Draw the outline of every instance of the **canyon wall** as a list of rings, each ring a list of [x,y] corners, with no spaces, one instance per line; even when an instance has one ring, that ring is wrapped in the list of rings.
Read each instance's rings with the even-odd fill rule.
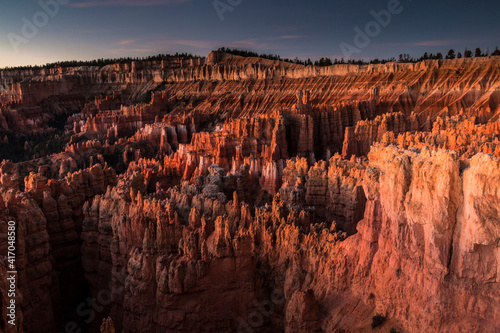
[[[8,332],[56,332],[78,330],[93,332],[369,332],[375,317],[382,323],[374,331],[423,332],[494,332],[500,330],[499,259],[498,241],[500,161],[499,130],[500,58],[435,60],[411,64],[307,66],[213,52],[206,58],[137,61],[98,67],[74,67],[0,71],[0,139],[5,159],[0,166],[0,234],[4,235],[9,220],[17,221],[18,316],[16,328],[6,322],[6,241],[0,238],[1,330]]]
[[[86,274],[108,277],[103,281],[113,281],[111,315],[121,313],[114,325],[124,332],[155,331],[234,331],[255,323],[247,320],[255,310],[254,300],[269,302],[271,295],[280,293],[283,298],[257,331],[283,330],[289,332],[332,331],[339,328],[355,331],[367,330],[375,313],[383,314],[394,327],[412,332],[461,332],[498,331],[498,231],[490,222],[498,218],[496,182],[500,174],[500,160],[485,154],[475,155],[467,166],[462,167],[457,153],[441,150],[406,151],[391,147],[372,149],[362,182],[366,200],[366,209],[354,235],[349,236],[334,223],[315,222],[311,212],[288,207],[277,193],[270,206],[257,208],[252,213],[248,204],[240,201],[236,191],[230,201],[223,192],[240,174],[228,175],[219,167],[211,167],[207,176],[196,185],[184,184],[180,189],[160,190],[147,196],[143,196],[145,185],[118,187],[95,199],[86,214],[89,227],[83,234],[90,239],[83,251],[101,252]],[[311,168],[306,186],[319,183],[312,173],[322,172],[330,177],[330,172],[321,164]],[[348,195],[327,198],[330,204],[342,205]],[[329,168],[338,168],[334,157]],[[345,177],[335,179],[345,185]]]

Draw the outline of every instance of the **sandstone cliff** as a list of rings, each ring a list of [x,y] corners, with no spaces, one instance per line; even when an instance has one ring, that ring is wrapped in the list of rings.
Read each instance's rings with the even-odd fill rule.
[[[500,161],[498,58],[427,61],[415,64],[308,66],[215,53],[203,58],[124,63],[107,66],[0,71],[0,138],[6,159],[10,152],[25,152],[0,163],[0,235],[5,233],[7,220],[18,224],[18,327],[7,326],[3,309],[0,329],[7,332],[57,332],[70,322],[89,332],[365,332],[371,330],[372,317],[385,318],[378,331],[425,332],[499,332],[500,303],[498,242]],[[0,302],[5,310],[5,242],[0,238]]]
[[[333,223],[317,223],[310,212],[286,207],[278,194],[270,206],[249,210],[249,206],[235,195],[230,202],[224,193],[233,176],[226,176],[221,167],[211,167],[208,176],[197,185],[184,184],[180,190],[159,191],[146,197],[144,183],[117,188],[95,199],[87,214],[96,246],[105,251],[92,265],[99,276],[110,276],[113,291],[125,290],[120,296],[113,293],[112,313],[123,313],[123,323],[116,326],[126,332],[165,330],[186,331],[199,330],[230,331],[242,326],[252,313],[252,300],[267,301],[273,292],[283,292],[284,298],[259,330],[283,329],[290,332],[343,329],[362,331],[369,327],[371,318],[376,312],[388,317],[392,325],[411,332],[432,331],[466,332],[499,330],[497,306],[499,301],[496,250],[496,230],[492,220],[497,218],[496,203],[499,199],[491,183],[500,175],[500,162],[492,156],[481,154],[474,156],[464,171],[456,153],[442,150],[406,151],[390,148],[372,148],[363,183],[367,201],[364,217],[357,226],[357,234],[348,237]],[[321,203],[307,197],[317,192],[321,172],[325,173],[325,194],[328,187],[326,166],[318,164],[307,173],[304,167],[296,176],[308,175],[308,183],[314,179],[315,189],[306,190],[306,199],[322,208]],[[329,197],[329,203],[343,205],[345,196]],[[187,306],[189,298],[204,304],[202,308]],[[338,169],[335,157],[331,168]],[[479,256],[484,264],[477,266]],[[130,194],[119,189],[131,189]]]

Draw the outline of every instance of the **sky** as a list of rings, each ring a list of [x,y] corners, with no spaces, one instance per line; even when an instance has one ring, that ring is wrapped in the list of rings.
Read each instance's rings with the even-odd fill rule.
[[[141,57],[163,53],[185,52],[205,56],[212,50],[222,47],[238,48],[266,54],[278,54],[284,57],[316,60],[322,57],[364,59],[397,57],[403,52],[419,58],[424,52],[446,54],[450,48],[462,53],[466,47],[473,50],[478,47],[492,51],[500,44],[500,1],[484,0],[345,0],[141,0],[3,0],[0,5],[0,67],[42,64],[67,60],[90,60],[98,58]]]

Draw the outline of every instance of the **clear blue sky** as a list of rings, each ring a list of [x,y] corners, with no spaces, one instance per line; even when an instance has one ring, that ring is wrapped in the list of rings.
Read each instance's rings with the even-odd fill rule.
[[[344,56],[339,45],[343,42],[354,46],[355,26],[364,30],[367,23],[374,20],[369,12],[386,9],[390,0],[351,0],[347,1],[317,0],[219,0],[219,4],[238,4],[223,12],[223,22],[215,9],[213,0],[41,0],[44,4],[56,1],[64,3],[53,17],[44,14],[38,0],[4,0],[0,5],[0,67],[33,64],[40,64],[62,60],[88,60],[97,58],[146,56],[161,53],[188,52],[206,56],[210,50],[223,46],[241,48],[263,53],[273,53],[292,58],[315,59],[325,56],[333,58]],[[463,52],[464,46],[473,49],[478,47],[494,49],[496,45],[500,46],[500,2],[496,0],[463,1],[437,0],[400,0],[401,13],[392,15],[391,22],[360,48],[353,58],[397,57],[401,52],[420,57],[425,51],[446,53],[451,48]],[[22,33],[26,21],[40,25],[36,33],[27,29],[28,35]],[[12,45],[12,39],[17,43],[18,53]]]

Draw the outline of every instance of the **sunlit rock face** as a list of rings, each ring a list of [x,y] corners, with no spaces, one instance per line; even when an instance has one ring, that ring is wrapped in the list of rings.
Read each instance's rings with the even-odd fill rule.
[[[168,58],[156,61],[138,61],[98,67],[74,67],[0,71],[0,153],[5,160],[0,163],[0,234],[6,234],[9,220],[17,221],[17,326],[9,326],[3,309],[0,332],[63,332],[68,324],[85,332],[370,332],[374,315],[385,317],[379,330],[409,332],[500,332],[500,193],[500,121],[500,58],[433,60],[412,64],[308,66],[214,52],[206,58]],[[9,302],[6,258],[0,257],[0,301],[4,310]],[[0,237],[0,256],[6,254],[8,243]]]

